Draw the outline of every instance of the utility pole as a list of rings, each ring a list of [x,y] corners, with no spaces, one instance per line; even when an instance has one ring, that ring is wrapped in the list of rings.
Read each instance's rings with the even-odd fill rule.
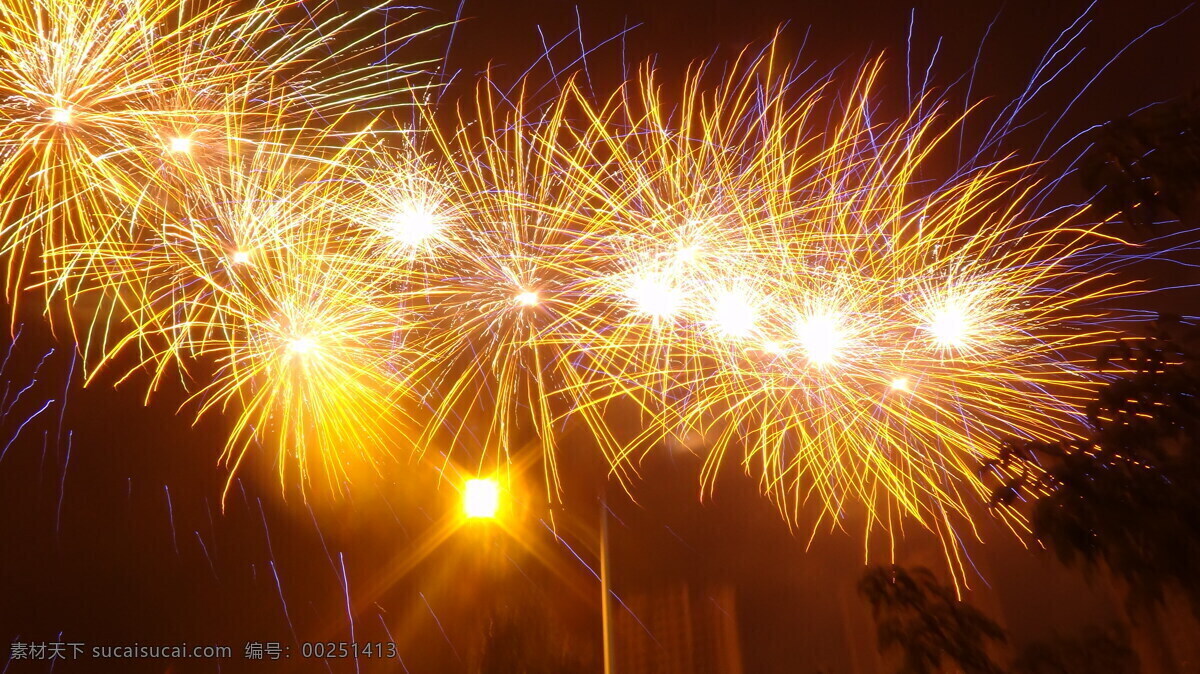
[[[612,674],[613,668],[613,652],[611,614],[609,597],[610,593],[609,576],[607,510],[606,501],[603,495],[600,500],[600,558],[602,629],[604,674]]]

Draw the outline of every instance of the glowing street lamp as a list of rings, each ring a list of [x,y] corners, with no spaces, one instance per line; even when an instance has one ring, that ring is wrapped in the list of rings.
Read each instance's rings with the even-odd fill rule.
[[[494,479],[480,478],[478,479],[471,479],[466,482],[463,498],[463,507],[466,517],[470,519],[490,519],[495,517],[499,503],[499,488],[497,483]]]

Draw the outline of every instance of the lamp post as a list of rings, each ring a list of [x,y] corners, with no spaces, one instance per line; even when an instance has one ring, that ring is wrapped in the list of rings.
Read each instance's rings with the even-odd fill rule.
[[[603,654],[604,674],[611,674],[612,670],[613,650],[611,618],[609,578],[607,507],[603,496],[600,501],[600,566],[602,625]]]
[[[613,670],[613,642],[609,576],[608,523],[606,500],[601,496],[599,516],[599,545],[601,593],[603,664],[603,674],[610,674]],[[495,519],[500,503],[500,488],[495,478],[475,478],[467,480],[464,486],[462,503],[463,513],[467,519]]]
[[[463,496],[463,508],[465,516],[469,519],[494,519],[499,506],[499,487],[495,479],[489,478],[477,478],[466,481]]]

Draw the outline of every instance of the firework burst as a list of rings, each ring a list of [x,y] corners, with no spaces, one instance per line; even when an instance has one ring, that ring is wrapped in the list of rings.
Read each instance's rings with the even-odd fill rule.
[[[41,0],[25,8],[4,5],[2,88],[7,90],[1,182],[19,195],[5,203],[11,291],[34,253],[45,254],[45,288],[64,294],[90,318],[80,339],[91,381],[102,371],[150,372],[149,392],[176,376],[200,414],[221,411],[232,418],[225,457],[236,469],[253,446],[269,446],[280,474],[340,488],[355,464],[376,467],[395,450],[450,456],[466,445],[478,459],[503,465],[518,446],[537,446],[545,460],[547,492],[558,492],[558,440],[572,421],[589,430],[618,476],[631,478],[643,453],[681,435],[704,439],[706,490],[730,458],[753,473],[791,521],[814,501],[817,523],[865,507],[867,528],[893,529],[906,516],[941,532],[970,517],[965,504],[986,490],[976,472],[1008,435],[1049,441],[1071,433],[1099,379],[1085,352],[1108,337],[1102,302],[1133,291],[1096,272],[1113,247],[1076,215],[1044,217],[1035,167],[1010,157],[947,159],[966,122],[929,94],[916,100],[907,114],[888,120],[875,108],[882,61],[867,62],[847,88],[828,78],[811,85],[770,51],[744,54],[723,70],[694,67],[674,93],[650,67],[602,101],[572,81],[546,106],[506,95],[488,78],[450,120],[421,107],[418,125],[399,133],[374,132],[381,120],[360,117],[382,99],[377,85],[408,79],[409,70],[371,62],[350,68],[369,38],[326,41],[362,16],[283,21],[289,6],[271,2],[244,15],[126,0],[68,7],[60,23],[48,22],[52,2]]]
[[[358,466],[376,467],[397,446],[411,445],[404,415],[409,355],[405,346],[410,325],[400,303],[401,278],[366,263],[354,252],[370,245],[366,233],[348,216],[344,204],[363,198],[362,185],[343,176],[377,151],[378,139],[370,130],[358,134],[298,135],[286,130],[251,142],[229,133],[226,147],[194,170],[187,190],[172,194],[166,208],[145,208],[130,215],[147,219],[122,226],[123,231],[64,249],[60,254],[71,262],[76,302],[91,294],[113,302],[121,309],[113,320],[98,323],[89,380],[115,368],[126,368],[122,380],[149,371],[148,395],[173,376],[190,395],[198,415],[218,411],[232,418],[225,456],[237,468],[252,445],[272,448],[281,479],[294,469],[306,485],[319,475],[337,492],[349,471]]]
[[[570,340],[591,329],[595,303],[602,300],[580,287],[594,262],[597,240],[572,180],[571,168],[581,157],[563,163],[572,143],[567,106],[572,102],[565,96],[531,112],[519,97],[515,104],[500,99],[495,88],[485,81],[479,88],[474,106],[453,133],[443,133],[432,118],[419,142],[429,149],[423,156],[438,166],[436,186],[416,196],[406,192],[403,203],[392,205],[393,221],[405,225],[400,238],[408,276],[407,307],[427,319],[423,339],[416,348],[428,358],[430,417],[422,443],[426,447],[471,447],[470,454],[504,466],[515,447],[533,444],[543,452],[548,493],[555,495],[559,488],[555,449],[563,426],[580,406],[565,393],[581,374],[568,357]],[[601,443],[610,442],[606,424],[592,414],[580,415]]]
[[[903,516],[944,532],[953,518],[970,521],[965,504],[988,491],[976,472],[1004,437],[1061,438],[1074,429],[1098,378],[1087,349],[1114,334],[1095,320],[1102,302],[1131,291],[1088,268],[1112,242],[1068,218],[1037,215],[1035,167],[1007,159],[942,169],[949,137],[957,140],[964,118],[945,115],[935,100],[919,100],[909,117],[882,124],[872,107],[881,61],[865,66],[853,86],[839,95],[831,81],[808,89],[766,54],[737,63],[715,81],[700,67],[686,80],[675,107],[663,104],[664,86],[649,68],[609,102],[589,110],[595,167],[575,167],[582,207],[606,235],[603,258],[588,265],[583,283],[605,309],[571,344],[571,362],[588,364],[573,397],[585,406],[603,406],[618,398],[634,399],[657,431],[612,457],[625,463],[673,436],[704,437],[706,486],[711,488],[727,456],[737,456],[790,518],[822,511],[835,525],[844,511],[866,505],[868,527],[894,528]]]
[[[284,120],[288,125],[317,114],[369,109],[390,89],[411,90],[419,64],[392,64],[382,58],[395,41],[378,39],[383,29],[366,29],[364,37],[346,35],[380,8],[347,16],[327,1],[301,9],[284,0],[256,4],[252,9],[236,11],[220,3],[167,2],[159,0],[101,0],[97,2],[37,0],[0,3],[0,185],[6,191],[2,248],[8,259],[7,290],[11,301],[38,268],[38,255],[52,256],[61,246],[99,238],[98,228],[119,217],[122,206],[144,202],[164,163],[226,142],[219,134],[229,125],[227,117],[239,117],[238,126],[248,131]],[[57,288],[54,282],[43,284],[49,292]]]

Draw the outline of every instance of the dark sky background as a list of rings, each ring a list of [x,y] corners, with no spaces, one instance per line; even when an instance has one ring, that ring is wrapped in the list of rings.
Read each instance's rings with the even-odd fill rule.
[[[34,319],[26,321],[3,369],[7,387],[0,413],[0,639],[105,643],[221,643],[233,646],[235,658],[219,671],[355,671],[347,662],[291,661],[287,666],[241,662],[241,645],[248,641],[347,640],[396,641],[404,664],[363,662],[364,671],[462,671],[487,602],[509,595],[543,607],[563,631],[584,641],[599,632],[598,583],[566,545],[593,567],[599,468],[582,437],[564,440],[566,508],[555,515],[566,544],[555,543],[544,526],[537,468],[530,470],[521,545],[476,527],[459,531],[395,583],[383,582],[457,504],[453,490],[416,462],[397,464],[397,474],[338,504],[281,501],[277,483],[252,467],[234,486],[222,511],[221,494],[228,474],[215,465],[225,434],[216,416],[193,425],[179,392],[168,386],[146,407],[137,384],[116,390],[104,379],[84,390],[69,382],[70,346]],[[589,2],[468,0],[448,52],[448,70],[461,71],[447,98],[469,92],[475,74],[490,65],[498,79],[515,79],[543,54],[542,36],[551,43],[581,25],[584,44],[592,46],[629,28],[623,40],[595,50],[587,62],[598,90],[618,82],[622,59],[634,64],[654,53],[667,75],[681,73],[689,62],[767,39],[783,23],[782,45],[824,72],[843,62],[854,65],[882,50],[890,56],[883,94],[903,97],[905,47],[912,17],[913,67],[923,69],[941,38],[934,83],[949,84],[970,69],[986,33],[973,91],[1001,102],[1020,94],[1047,46],[1088,7],[1086,3],[1013,0],[1006,2],[713,2],[597,0]],[[811,539],[807,523],[792,531],[749,478],[727,470],[711,500],[698,500],[698,458],[665,449],[649,459],[631,498],[610,484],[613,588],[620,596],[685,581],[699,587],[728,585],[737,590],[739,627],[746,672],[873,671],[874,645],[868,614],[853,589],[865,561],[887,562],[882,544],[865,549],[859,525],[849,513],[845,532],[823,530]],[[1057,629],[1066,632],[1115,616],[1110,596],[1019,545],[1009,532],[980,514],[979,541],[966,543],[975,567],[970,599],[1006,623],[1018,645]],[[1200,10],[1193,8],[1133,46],[1084,93],[1056,133],[1064,140],[1084,128],[1200,88]],[[1099,2],[1078,45],[1086,49],[1079,62],[1030,107],[1030,126],[1009,139],[1014,149],[1030,148],[1086,82],[1144,31],[1182,10],[1185,2]],[[911,526],[897,549],[898,562],[938,566],[942,554],[935,538]],[[58,664],[53,671],[218,671],[212,662],[144,663],[116,668],[88,661]],[[454,18],[457,2],[433,2],[429,22]],[[445,47],[445,34],[411,46],[437,56]],[[50,667],[9,662],[0,672],[48,671]],[[565,65],[578,50],[577,41],[554,53],[554,62]],[[355,611],[347,618],[346,585]]]

